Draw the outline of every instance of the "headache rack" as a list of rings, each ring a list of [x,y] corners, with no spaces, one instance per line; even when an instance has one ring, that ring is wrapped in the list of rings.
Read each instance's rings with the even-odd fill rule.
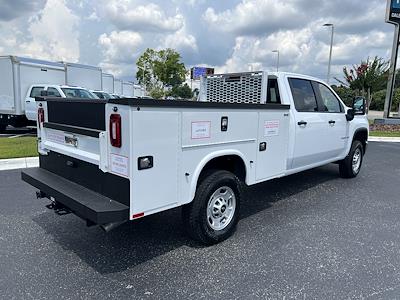
[[[263,104],[266,102],[268,77],[266,72],[260,71],[255,72],[248,72],[240,73],[222,74],[208,75],[201,78],[200,89],[200,101],[207,102],[238,103],[259,104]]]

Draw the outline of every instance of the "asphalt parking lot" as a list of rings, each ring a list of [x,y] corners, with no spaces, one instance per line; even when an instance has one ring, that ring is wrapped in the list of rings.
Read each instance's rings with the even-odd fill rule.
[[[84,222],[73,215],[58,216],[44,207],[46,200],[35,200],[35,190],[20,180],[20,171],[0,171],[0,290],[2,299],[68,299],[132,298],[253,299],[257,297],[267,299],[400,299],[400,144],[371,143],[360,175],[357,179],[346,180],[339,178],[337,165],[330,165],[249,188],[247,200],[242,205],[241,219],[236,234],[230,239],[216,246],[205,248],[189,240],[182,229],[179,209],[170,211],[126,224],[107,234],[96,228],[86,228]]]

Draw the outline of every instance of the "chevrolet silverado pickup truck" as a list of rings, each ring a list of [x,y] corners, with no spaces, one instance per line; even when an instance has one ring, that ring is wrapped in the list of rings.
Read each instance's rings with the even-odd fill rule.
[[[145,99],[119,99],[84,101],[77,99],[60,99],[49,97],[38,97],[38,146],[40,167],[22,171],[22,179],[38,189],[37,197],[51,199],[49,206],[60,214],[72,212],[86,221],[88,226],[97,225],[108,231],[129,220],[133,220],[181,206],[183,223],[191,237],[207,245],[218,243],[232,235],[238,222],[239,211],[245,187],[331,163],[338,163],[341,178],[354,178],[359,174],[368,142],[368,123],[365,113],[365,100],[356,98],[352,108],[346,107],[331,87],[318,79],[302,75],[285,73],[248,72],[245,73],[212,75],[202,78],[199,101],[173,101]]]

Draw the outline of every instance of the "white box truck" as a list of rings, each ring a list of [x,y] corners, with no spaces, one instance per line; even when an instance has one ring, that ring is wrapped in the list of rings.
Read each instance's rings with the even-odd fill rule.
[[[53,202],[49,207],[61,214],[71,212],[86,220],[88,225],[100,225],[107,231],[126,221],[137,219],[173,208],[182,206],[183,223],[191,237],[205,244],[213,244],[228,238],[234,231],[239,219],[240,203],[246,195],[243,191],[245,187],[331,163],[338,163],[341,177],[352,178],[359,174],[368,142],[368,122],[365,112],[365,99],[357,99],[351,108],[347,107],[329,85],[318,79],[303,75],[284,73],[251,72],[208,76],[203,82],[203,101],[169,101],[146,99],[112,99],[108,101],[61,101],[56,98],[38,98],[38,144],[40,167],[22,171],[22,179],[39,189],[37,198],[48,198]]]
[[[118,79],[114,79],[114,94],[119,95],[117,96],[122,96],[122,90],[123,92],[122,85],[122,80]]]
[[[102,88],[101,90],[109,94],[113,94],[114,92],[114,77],[112,74],[102,73]]]
[[[145,92],[143,87],[139,85],[136,85],[135,83],[134,88],[134,97],[141,98],[145,96]]]
[[[25,115],[25,111],[26,101],[30,101],[27,93],[31,85],[35,83],[46,84],[52,84],[61,85],[65,83],[65,71],[64,64],[14,56],[0,56],[0,131],[4,130],[9,125],[16,127],[21,127],[29,125],[29,122]]]
[[[85,88],[89,90],[102,90],[102,72],[101,68],[97,67],[79,64],[71,63],[64,63],[65,67],[65,84],[71,86],[77,86]]]
[[[126,98],[133,98],[134,96],[134,84],[131,82],[123,81],[122,84],[122,96]]]

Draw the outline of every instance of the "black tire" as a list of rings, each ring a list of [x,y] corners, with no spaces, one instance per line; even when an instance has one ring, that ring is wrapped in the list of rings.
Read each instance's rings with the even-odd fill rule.
[[[339,172],[341,177],[344,178],[352,178],[356,177],[359,173],[360,172],[363,160],[364,151],[363,146],[361,142],[357,140],[354,140],[353,142],[349,153],[344,160],[340,161],[339,166]],[[353,167],[353,159],[355,156],[357,152],[360,156],[359,160],[360,158],[359,167],[355,170]]]
[[[184,206],[182,210],[182,218],[186,229],[190,237],[206,245],[210,245],[218,243],[230,237],[234,232],[239,219],[239,213],[242,194],[242,183],[235,175],[230,172],[223,170],[216,170],[203,177],[197,188],[196,194],[194,200],[190,203]],[[212,218],[207,218],[208,206],[209,202],[214,194],[224,190],[225,187],[230,188],[229,193],[234,192],[235,207],[231,215],[229,223],[219,230],[214,230],[210,224]],[[223,206],[222,205],[221,210],[222,214],[226,209],[222,210]]]

